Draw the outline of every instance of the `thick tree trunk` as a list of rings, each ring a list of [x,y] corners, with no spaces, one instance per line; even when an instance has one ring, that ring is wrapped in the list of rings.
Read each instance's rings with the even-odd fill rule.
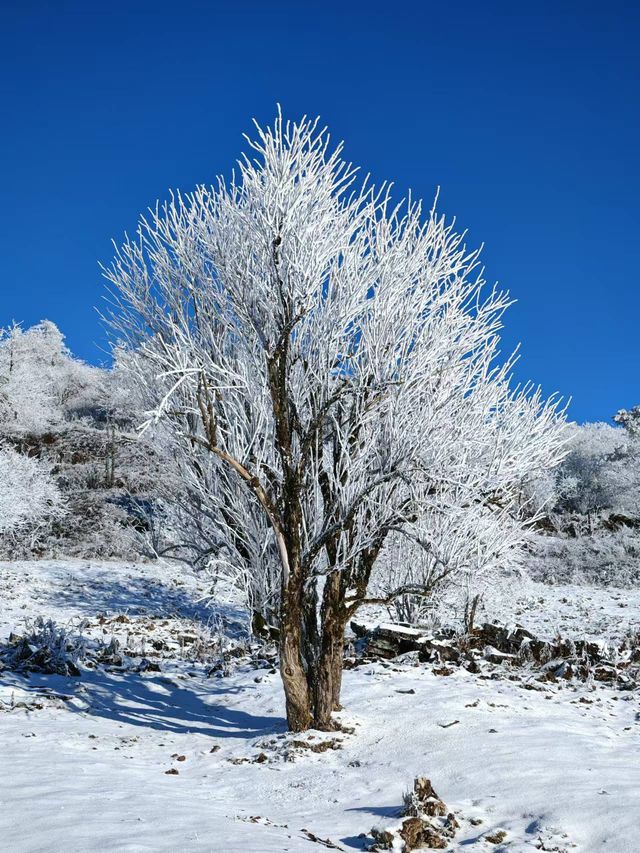
[[[303,731],[311,727],[326,731],[336,729],[331,714],[340,708],[339,700],[342,679],[344,636],[346,620],[341,599],[341,579],[338,572],[327,577],[319,615],[314,604],[315,590],[307,590],[306,595],[296,593],[291,582],[287,590],[280,621],[280,666],[285,694],[288,726],[291,731]],[[320,615],[320,627],[316,616]]]
[[[286,712],[288,729],[293,732],[302,732],[311,727],[312,719],[310,697],[305,670],[300,664],[294,649],[286,639],[280,649],[280,668],[284,689],[286,705]]]
[[[317,661],[313,674],[314,722],[317,729],[330,730],[335,727],[332,720],[332,713],[340,708],[340,693],[342,678],[345,622],[341,597],[341,587],[342,579],[339,572],[333,572],[326,579],[321,612],[321,643]]]
[[[323,646],[316,669],[314,688],[314,724],[317,729],[328,731],[336,727],[332,719],[333,712],[340,709],[339,701],[342,678],[344,635],[344,625],[334,621],[331,626],[323,632]]]
[[[312,720],[312,697],[308,683],[308,669],[304,664],[304,593],[297,548],[289,546],[287,558],[288,572],[283,578],[280,620],[280,637],[279,646],[280,668],[285,695],[287,720],[289,731],[300,732],[310,728]]]
[[[302,647],[301,612],[294,601],[283,605],[283,613],[280,628],[280,669],[285,695],[287,722],[289,730],[295,732],[304,731],[310,727],[312,722],[311,703],[311,695],[302,658]]]

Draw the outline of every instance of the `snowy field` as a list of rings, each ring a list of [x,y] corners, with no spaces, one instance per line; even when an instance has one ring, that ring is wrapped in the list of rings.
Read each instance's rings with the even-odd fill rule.
[[[53,562],[0,563],[0,638],[24,631],[24,620],[41,615],[77,627],[85,619],[84,635],[109,640],[112,635],[156,666],[139,673],[101,665],[74,678],[0,672],[0,849],[12,853],[108,851],[204,851],[228,853],[364,849],[369,828],[392,822],[415,776],[426,775],[462,825],[450,850],[569,851],[640,852],[640,709],[637,693],[596,684],[539,683],[497,671],[490,678],[458,668],[445,678],[427,666],[385,661],[345,671],[343,733],[286,735],[280,683],[268,660],[256,667],[245,661],[224,677],[208,676],[206,610],[201,601],[203,587],[178,566]],[[550,637],[558,634],[616,640],[640,623],[640,592],[576,587],[549,587],[530,583],[496,602],[496,612]],[[500,829],[506,834],[500,843],[487,841]],[[314,752],[325,741],[331,748]]]

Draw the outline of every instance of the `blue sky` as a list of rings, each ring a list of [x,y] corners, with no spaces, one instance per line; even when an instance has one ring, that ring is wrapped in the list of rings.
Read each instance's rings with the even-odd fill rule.
[[[3,260],[0,270],[0,327],[14,319],[30,324],[46,317],[60,325],[74,353],[94,363],[105,359],[105,340],[95,310],[105,289],[97,261],[110,259],[110,239],[134,229],[138,214],[173,187],[187,189],[231,170],[253,116],[268,123],[279,100],[288,116],[320,114],[352,158],[379,180],[392,179],[401,195],[408,189],[430,200],[441,185],[439,208],[468,230],[471,244],[483,243],[488,280],[498,280],[518,301],[506,317],[505,350],[523,342],[519,378],[540,381],[545,389],[574,397],[570,414],[579,421],[607,419],[618,409],[640,403],[639,291],[640,4],[633,2],[402,2],[191,2],[32,2],[3,3],[0,13],[0,87],[4,125],[0,138],[0,230]]]

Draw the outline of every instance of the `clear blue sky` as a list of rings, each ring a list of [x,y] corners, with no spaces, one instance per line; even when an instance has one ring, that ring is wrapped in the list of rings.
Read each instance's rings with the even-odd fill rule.
[[[15,319],[29,324],[47,317],[61,326],[74,353],[92,362],[104,361],[104,337],[94,309],[104,292],[97,261],[110,258],[110,239],[134,229],[138,214],[173,187],[187,189],[231,170],[252,116],[268,123],[279,100],[289,117],[319,113],[337,136],[347,142],[347,155],[379,179],[392,178],[401,194],[409,188],[430,200],[441,185],[440,208],[469,230],[471,243],[484,242],[487,277],[510,289],[519,302],[508,314],[505,347],[523,341],[520,377],[539,380],[546,390],[573,396],[571,416],[578,420],[608,419],[616,409],[640,403],[639,289],[640,3],[636,2],[423,2],[228,2],[88,0],[81,2],[3,2],[0,14],[1,168],[0,243],[0,327]]]

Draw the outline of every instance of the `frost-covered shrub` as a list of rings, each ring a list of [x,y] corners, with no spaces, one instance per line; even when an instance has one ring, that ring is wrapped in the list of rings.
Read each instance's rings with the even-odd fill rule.
[[[74,358],[64,344],[64,337],[53,323],[44,321],[24,331],[18,324],[0,333],[0,453],[5,454],[0,460],[0,557],[17,558],[67,556],[136,558],[140,552],[137,536],[141,514],[130,511],[136,501],[153,499],[160,467],[158,459],[132,429],[132,399],[118,372],[92,367]],[[64,502],[66,512],[55,511]]]
[[[10,329],[0,330],[0,423],[4,429],[17,433],[37,433],[45,431],[66,420],[81,416],[84,412],[97,409],[103,371],[73,358],[64,342],[64,337],[54,323],[45,320],[26,330],[15,323]]]
[[[581,426],[571,439],[569,452],[558,472],[558,496],[556,510],[561,513],[570,513],[591,516],[607,509],[633,511],[638,508],[640,477],[640,469],[635,458],[635,443],[625,430],[602,423]]]
[[[391,620],[413,624],[430,625],[445,609],[457,620],[466,624],[471,610],[476,608],[485,591],[495,584],[497,577],[516,573],[523,561],[522,541],[527,535],[513,506],[506,509],[485,507],[478,501],[474,506],[449,507],[446,513],[434,511],[427,516],[429,538],[417,530],[412,538],[405,535],[388,537],[372,579],[372,589],[382,603],[389,597],[387,607]],[[403,590],[401,595],[389,595],[394,590]]]
[[[568,444],[568,454],[556,472],[554,492],[549,504],[545,535],[536,536],[528,566],[534,578],[549,582],[570,582],[630,586],[640,584],[640,429],[640,407],[629,410],[620,410],[613,419],[617,427],[602,423],[574,426]]]
[[[548,583],[585,583],[606,586],[630,587],[640,585],[640,537],[636,531],[627,529],[614,531],[600,530],[596,533],[575,538],[556,536],[537,536],[528,564],[529,570],[533,578]]]
[[[60,492],[47,467],[35,459],[19,453],[8,447],[0,446],[0,539],[16,538],[19,534],[25,537],[31,542],[58,518],[62,515],[62,498]]]
[[[86,641],[82,634],[82,624],[78,634],[71,634],[65,627],[57,625],[53,620],[39,617],[31,623],[27,623],[27,632],[21,636],[11,635],[7,644],[0,649],[0,659],[6,668],[20,672],[35,672],[68,676],[80,676],[79,661],[84,657],[86,650]]]

